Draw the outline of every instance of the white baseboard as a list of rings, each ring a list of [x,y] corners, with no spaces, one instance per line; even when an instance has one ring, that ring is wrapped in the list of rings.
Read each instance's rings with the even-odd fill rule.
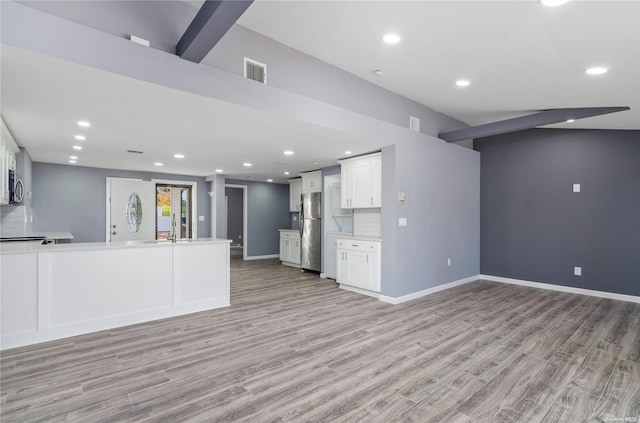
[[[279,254],[273,254],[271,255],[250,256],[248,256],[243,260],[256,260],[265,259],[278,258],[280,257]]]
[[[386,302],[394,305],[409,301],[416,299],[444,290],[448,289],[478,280],[480,277],[479,275],[475,275],[470,277],[458,280],[409,294],[399,297],[391,297],[383,295],[379,296],[380,301]]]
[[[327,277],[325,273],[320,273],[319,277],[323,279],[327,279]]]
[[[359,288],[347,285],[339,284],[339,288],[349,291],[369,296],[378,299],[381,297],[379,293]]]
[[[636,303],[640,303],[640,297],[636,296],[586,289],[538,282],[522,280],[482,274],[477,277],[481,279],[497,282],[524,286],[542,289],[578,294],[617,300]]]

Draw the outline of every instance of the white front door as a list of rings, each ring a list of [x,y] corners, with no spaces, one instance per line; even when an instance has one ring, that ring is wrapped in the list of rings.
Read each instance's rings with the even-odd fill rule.
[[[155,218],[156,212],[155,201],[155,182],[116,178],[108,178],[109,196],[109,213],[107,218],[108,230],[107,241],[150,240],[155,240]]]

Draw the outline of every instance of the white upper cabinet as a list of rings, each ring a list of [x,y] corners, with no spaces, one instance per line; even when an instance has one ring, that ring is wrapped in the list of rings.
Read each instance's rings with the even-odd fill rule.
[[[302,182],[302,178],[297,178],[289,180],[290,188],[290,212],[299,212],[301,207]]]
[[[3,120],[0,119],[1,126],[0,139],[0,204],[9,204],[9,170],[15,170],[16,165],[15,156],[19,149],[16,143]]]
[[[381,153],[376,153],[368,155],[339,161],[341,168],[341,183],[342,187],[341,204],[342,208],[381,208]]]
[[[316,171],[303,173],[299,174],[302,178],[302,193],[306,194],[307,193],[321,192],[321,182],[322,184],[321,172],[320,170]]]

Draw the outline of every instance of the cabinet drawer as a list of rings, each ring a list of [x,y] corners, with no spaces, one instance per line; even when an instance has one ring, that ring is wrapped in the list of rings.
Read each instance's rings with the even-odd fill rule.
[[[381,243],[376,241],[366,241],[354,239],[337,239],[337,248],[344,250],[358,251],[374,253],[379,253],[381,248]]]
[[[290,239],[300,239],[300,233],[298,232],[281,232],[280,234],[281,238]]]

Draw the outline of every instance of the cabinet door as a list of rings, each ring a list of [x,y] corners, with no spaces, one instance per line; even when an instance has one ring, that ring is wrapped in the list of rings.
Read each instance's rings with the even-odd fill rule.
[[[351,164],[345,164],[347,163],[341,165],[341,208],[346,209],[351,208],[349,199],[352,197],[353,189],[353,179],[352,175]]]
[[[321,180],[322,180],[320,171],[315,171],[317,172],[312,172],[308,174],[302,174],[302,193],[308,193],[321,192]]]
[[[290,211],[295,212],[300,211],[301,203],[302,183],[302,179],[290,180]]]
[[[292,239],[291,238],[289,248],[290,246],[289,252],[290,250],[290,262],[296,264],[300,264],[300,240],[296,239]]]
[[[352,176],[353,180],[352,189],[353,190],[352,197],[352,208],[365,208],[372,207],[373,202],[371,180],[372,182],[372,173],[371,160],[365,158],[365,160],[354,162],[352,166]]]
[[[348,277],[348,265],[347,258],[348,252],[339,248],[337,251],[336,266],[336,281],[339,283],[348,284],[350,285]]]
[[[371,207],[381,207],[381,182],[382,178],[381,169],[381,157],[374,157],[371,161]]]
[[[348,269],[347,284],[361,288],[370,289],[370,271],[368,255],[366,252],[358,251],[347,251],[347,267]]]
[[[280,240],[280,260],[283,261],[288,261],[288,252],[289,250],[288,245],[288,241],[286,238],[281,235]]]

